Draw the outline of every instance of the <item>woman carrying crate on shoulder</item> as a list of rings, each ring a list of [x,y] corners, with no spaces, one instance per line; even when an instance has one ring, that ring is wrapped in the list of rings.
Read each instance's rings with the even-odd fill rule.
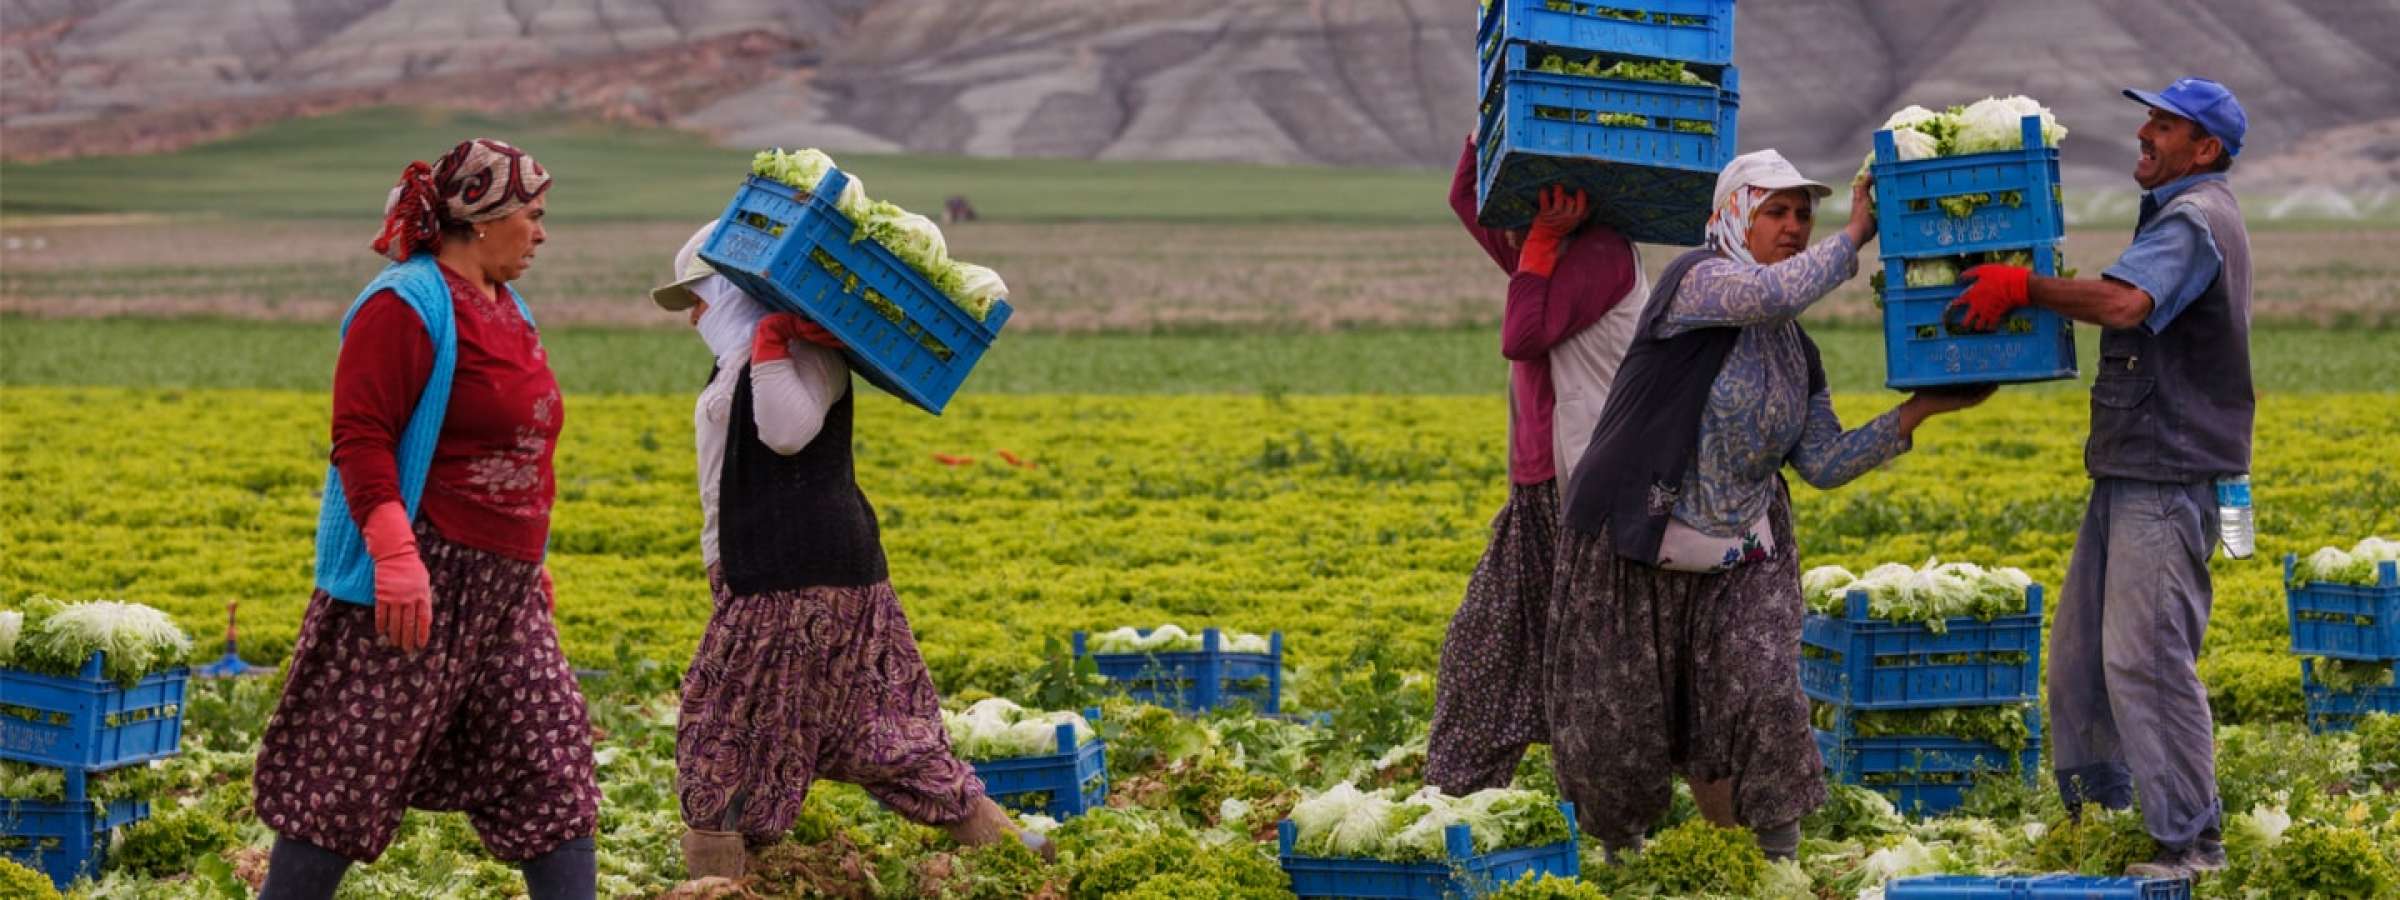
[[[962,845],[988,844],[1015,837],[1047,855],[1048,842],[1016,830],[966,763],[953,756],[932,683],[887,574],[875,513],[854,480],[851,438],[853,391],[840,340],[801,316],[768,310],[697,257],[716,224],[696,231],[675,258],[677,281],[653,291],[653,300],[669,311],[687,311],[716,364],[695,408],[695,435],[704,526],[701,544],[713,598],[712,613],[684,683],[677,733],[678,789],[687,832],[682,845],[690,877],[742,877],[750,849],[782,839],[798,816],[811,783],[819,776],[856,783],[905,818],[943,828]]]
[[[542,222],[551,175],[523,151],[494,139],[463,141],[434,164],[411,163],[387,201],[384,227],[372,246],[393,261],[361,292],[345,320],[332,393],[331,462],[318,529],[315,581],[281,698],[262,740],[253,784],[258,818],[277,833],[262,897],[331,898],[351,863],[373,861],[389,846],[408,808],[465,811],[487,850],[521,868],[534,900],[593,897],[598,792],[587,709],[558,641],[552,614],[556,600],[544,562],[555,481],[551,463],[563,416],[559,391],[528,307],[509,285],[526,271],[546,236]]]
[[[1560,514],[1558,476],[1573,469],[1606,402],[1612,381],[1634,332],[1647,291],[1634,245],[1615,229],[1587,220],[1584,196],[1554,188],[1542,195],[1539,216],[1524,233],[1484,227],[1477,223],[1476,146],[1470,135],[1454,176],[1449,202],[1470,235],[1509,277],[1500,352],[1510,361],[1509,499],[1495,519],[1486,552],[1474,571],[1443,643],[1429,743],[1427,781],[1455,795],[1508,785],[1528,745],[1550,740],[1543,716],[1543,640]]]
[[[1647,306],[1608,405],[1566,491],[1566,528],[1551,600],[1548,708],[1560,790],[1576,804],[1583,826],[1614,851],[1632,848],[1669,807],[1673,775],[1688,780],[1703,815],[1716,825],[1750,827],[1771,858],[1795,854],[1799,820],[1827,797],[1799,677],[1800,632],[1804,613],[1785,464],[1821,490],[1840,486],[1903,453],[1924,418],[1978,404],[1990,390],[1916,395],[1861,428],[1845,432],[1833,410],[1821,362],[1797,317],[1856,273],[1858,251],[1876,232],[1866,183],[1854,187],[1850,222],[1843,231],[1808,248],[1815,204],[1832,191],[1803,177],[1773,149],[1737,157],[1718,177],[1704,246],[1668,264]]]

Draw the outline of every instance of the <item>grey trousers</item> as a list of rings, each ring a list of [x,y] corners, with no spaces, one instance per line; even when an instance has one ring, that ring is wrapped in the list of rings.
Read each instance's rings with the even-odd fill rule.
[[[2163,845],[2179,849],[2218,835],[2220,807],[2215,776],[2212,719],[2206,691],[2195,671],[2213,601],[2208,563],[2217,543],[2218,518],[2211,484],[2174,484],[2103,478],[2096,479],[2049,636],[2047,680],[2054,768],[2069,809],[2091,802],[2124,809],[2138,792],[2147,832]]]

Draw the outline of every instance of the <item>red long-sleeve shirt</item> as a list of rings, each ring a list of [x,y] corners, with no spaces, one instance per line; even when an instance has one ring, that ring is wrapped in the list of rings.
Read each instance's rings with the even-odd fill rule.
[[[418,514],[454,542],[529,562],[542,560],[555,484],[551,458],[564,416],[561,399],[538,334],[509,298],[494,298],[482,288],[443,266],[452,295],[458,342],[451,393]],[[395,450],[431,371],[435,350],[419,316],[396,292],[386,290],[370,298],[353,318],[341,349],[333,387],[332,460],[339,473],[353,518],[362,524],[371,510],[400,498]]]
[[[1636,264],[1631,243],[1613,228],[1594,222],[1585,224],[1562,245],[1552,276],[1518,272],[1518,249],[1507,240],[1508,231],[1480,226],[1476,214],[1476,152],[1471,140],[1462,154],[1451,185],[1450,204],[1468,232],[1510,278],[1502,327],[1502,355],[1511,361],[1512,422],[1509,459],[1512,482],[1533,485],[1557,477],[1553,448],[1555,392],[1550,376],[1549,350],[1600,320],[1622,300],[1636,281]]]

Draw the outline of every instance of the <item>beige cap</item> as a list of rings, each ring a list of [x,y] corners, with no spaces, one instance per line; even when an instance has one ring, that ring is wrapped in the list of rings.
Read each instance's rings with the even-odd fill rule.
[[[650,294],[655,303],[663,309],[671,311],[687,310],[698,304],[701,299],[689,289],[696,283],[718,273],[697,254],[713,233],[718,222],[712,220],[695,231],[674,257],[675,280],[653,290]]]
[[[1712,209],[1722,209],[1735,188],[1749,186],[1774,191],[1795,188],[1807,188],[1816,199],[1821,200],[1832,195],[1833,190],[1826,185],[1806,178],[1775,149],[1764,149],[1735,157],[1719,174],[1712,197]]]

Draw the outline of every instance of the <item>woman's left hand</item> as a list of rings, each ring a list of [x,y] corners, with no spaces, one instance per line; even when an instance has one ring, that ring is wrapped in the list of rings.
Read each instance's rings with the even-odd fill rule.
[[[554,616],[556,605],[556,592],[553,579],[546,565],[539,567],[539,586],[547,605],[547,610]]]
[[[1852,183],[1850,219],[1844,231],[1851,237],[1854,245],[1862,248],[1877,235],[1878,225],[1875,213],[1872,175],[1865,175]]]
[[[1914,392],[1908,402],[1917,404],[1931,415],[1959,411],[1981,404],[1996,393],[1998,384],[1981,384],[1935,389],[1924,389]]]

